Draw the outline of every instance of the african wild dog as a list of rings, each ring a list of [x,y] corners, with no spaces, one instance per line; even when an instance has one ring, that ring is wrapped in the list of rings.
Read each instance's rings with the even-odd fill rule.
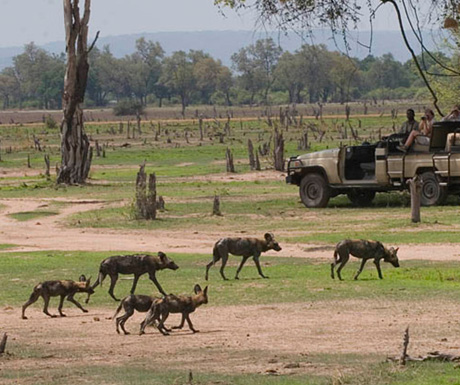
[[[114,300],[119,301],[114,295],[113,291],[119,274],[134,274],[134,281],[130,293],[134,294],[139,278],[143,274],[148,273],[150,278],[162,294],[166,295],[156,278],[156,271],[166,269],[177,270],[179,267],[162,252],[158,252],[158,256],[146,255],[148,254],[127,255],[113,256],[105,259],[101,262],[98,277],[92,288],[95,288],[105,280],[106,275],[110,276],[111,282],[110,287],[108,292]],[[87,302],[90,300],[88,295]]]
[[[62,312],[63,302],[65,297],[84,312],[88,312],[88,310],[84,309],[79,302],[78,302],[73,298],[76,293],[83,292],[88,293],[88,297],[95,292],[90,285],[90,279],[87,280],[83,274],[80,278],[79,283],[72,280],[65,280],[45,281],[36,285],[28,301],[22,306],[22,319],[27,319],[25,312],[26,308],[38,300],[40,296],[44,298],[44,307],[43,312],[50,317],[56,317],[58,316],[49,314],[48,308],[50,297],[60,296],[60,301],[58,310],[61,317],[66,317]]]
[[[381,271],[380,264],[381,259],[392,264],[395,267],[399,267],[399,261],[397,255],[398,248],[394,249],[392,246],[389,250],[380,242],[376,241],[360,240],[353,240],[347,239],[337,243],[334,253],[334,261],[331,265],[331,276],[334,280],[334,269],[337,264],[340,264],[337,270],[337,275],[341,281],[342,279],[340,272],[349,259],[350,254],[358,258],[362,259],[361,265],[354,277],[355,281],[362,271],[367,260],[373,259],[377,269],[380,280],[383,278]]]
[[[262,272],[259,260],[261,253],[270,250],[280,251],[281,248],[275,239],[272,233],[265,233],[264,239],[250,238],[222,238],[215,243],[213,250],[213,259],[206,267],[206,272],[205,279],[208,280],[208,273],[210,268],[218,261],[222,258],[222,265],[220,269],[220,273],[223,279],[227,280],[224,274],[224,269],[228,259],[229,254],[243,257],[243,258],[236,272],[235,279],[239,279],[238,276],[245,262],[252,256],[259,274],[262,278],[268,278]]]
[[[182,317],[180,325],[172,328],[175,329],[180,329],[183,327],[186,320],[190,329],[193,333],[200,332],[194,328],[189,316],[189,315],[195,311],[200,305],[209,303],[207,293],[208,288],[207,285],[203,291],[198,283],[194,288],[195,295],[189,296],[177,296],[173,294],[166,295],[164,298],[155,300],[146,316],[145,320],[141,324],[140,335],[144,334],[145,327],[157,321],[159,322],[157,329],[164,335],[168,335],[171,329],[166,328],[164,324],[170,313],[181,313]]]
[[[119,327],[120,326],[125,335],[130,334],[125,330],[124,325],[129,318],[133,315],[135,310],[139,312],[148,312],[154,300],[160,299],[159,297],[144,295],[135,295],[131,294],[124,298],[121,302],[112,318],[113,320],[121,310],[123,308],[126,313],[121,316],[116,318],[116,332],[120,334]]]

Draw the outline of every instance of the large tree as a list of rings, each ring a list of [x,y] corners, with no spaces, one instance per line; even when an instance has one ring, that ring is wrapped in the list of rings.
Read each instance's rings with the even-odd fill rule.
[[[64,0],[64,13],[67,61],[62,101],[64,114],[61,124],[61,165],[57,179],[57,183],[76,184],[84,183],[88,177],[92,156],[89,140],[84,130],[84,123],[82,105],[84,99],[88,77],[89,66],[88,61],[88,55],[94,44],[88,48],[88,26],[90,15],[91,0],[85,0],[83,15],[80,14],[79,0]]]
[[[382,6],[391,6],[395,12],[395,18],[398,23],[406,45],[412,56],[421,77],[432,95],[434,104],[438,111],[442,114],[437,104],[437,96],[429,83],[425,69],[418,59],[413,48],[409,42],[405,31],[409,30],[415,37],[422,52],[427,55],[431,56],[424,44],[421,29],[425,28],[437,30],[442,27],[455,29],[459,28],[460,8],[458,0],[254,0],[250,1],[242,0],[215,0],[215,3],[221,6],[229,6],[233,8],[253,8],[260,16],[260,20],[264,23],[272,23],[282,28],[301,28],[309,31],[318,26],[329,26],[333,32],[340,32],[347,42],[347,31],[353,28],[357,28],[358,23],[365,13],[362,8],[367,7],[372,20],[377,14],[377,10]],[[442,62],[438,64],[448,69],[450,76],[459,76],[459,71]]]

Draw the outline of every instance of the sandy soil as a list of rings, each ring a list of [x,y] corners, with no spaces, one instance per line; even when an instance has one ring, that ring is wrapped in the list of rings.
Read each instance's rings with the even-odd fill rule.
[[[192,368],[196,371],[224,372],[233,374],[250,373],[264,373],[268,370],[284,373],[314,372],[318,374],[331,374],[335,367],[339,368],[344,363],[320,364],[312,362],[309,356],[320,354],[350,354],[369,355],[370,360],[384,361],[386,355],[398,355],[404,329],[410,324],[412,340],[409,353],[413,356],[435,350],[458,355],[460,348],[460,324],[456,322],[458,305],[454,303],[426,302],[422,303],[404,302],[392,303],[376,297],[376,301],[363,301],[351,300],[341,302],[307,303],[267,305],[215,307],[205,305],[192,315],[192,321],[200,333],[193,334],[186,328],[167,337],[161,336],[155,328],[149,328],[145,336],[137,336],[139,322],[143,319],[143,313],[137,313],[126,323],[126,328],[134,334],[128,336],[116,335],[114,322],[108,319],[113,314],[113,310],[92,308],[89,304],[90,313],[84,314],[70,304],[65,306],[66,318],[49,318],[40,312],[41,303],[26,310],[29,320],[20,320],[20,309],[0,309],[0,323],[10,336],[10,346],[13,352],[15,346],[39,351],[38,356],[47,359],[27,358],[16,359],[14,355],[8,359],[0,361],[0,369],[20,370],[53,367],[57,364],[69,366],[74,365],[121,365],[131,361],[140,364],[159,365],[163,368],[183,369]],[[169,326],[179,323],[179,315],[170,315]],[[298,362],[299,367],[289,369],[284,366]],[[55,312],[55,300],[50,311]]]

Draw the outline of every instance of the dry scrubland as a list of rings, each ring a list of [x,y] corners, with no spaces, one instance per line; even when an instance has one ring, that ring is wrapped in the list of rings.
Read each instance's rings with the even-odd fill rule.
[[[270,141],[276,123],[276,107],[270,120],[262,109],[235,109],[226,130],[227,110],[198,109],[204,116],[202,141],[195,109],[191,108],[187,120],[178,120],[178,110],[148,110],[139,134],[135,120],[131,119],[128,139],[126,118],[121,128],[109,111],[89,111],[86,131],[101,147],[100,157],[95,152],[90,181],[84,186],[54,186],[53,166],[59,159],[59,129],[28,122],[42,118],[43,112],[0,112],[0,256],[1,260],[0,331],[9,333],[7,354],[0,358],[0,383],[5,384],[183,384],[460,384],[456,364],[435,362],[413,363],[403,368],[385,361],[388,355],[399,355],[404,328],[411,326],[409,353],[413,356],[435,350],[452,354],[460,354],[460,328],[458,310],[460,282],[458,197],[451,197],[446,206],[422,209],[422,224],[410,224],[409,196],[405,193],[379,194],[371,208],[356,209],[343,197],[333,198],[326,209],[308,210],[301,204],[296,187],[284,184],[284,174],[273,170],[271,156],[261,156],[262,171],[249,171],[246,140],[250,138],[256,148]],[[20,308],[37,282],[48,279],[77,279],[80,274],[96,276],[99,262],[107,256],[124,253],[165,251],[180,267],[179,271],[162,271],[157,276],[166,292],[191,293],[194,283],[204,284],[204,268],[211,258],[212,245],[221,236],[261,236],[268,231],[273,232],[283,248],[280,253],[270,252],[261,257],[262,267],[269,280],[260,279],[254,266],[249,260],[237,280],[221,281],[217,266],[210,271],[209,302],[190,317],[200,333],[192,334],[186,329],[166,338],[151,327],[143,337],[135,335],[142,315],[136,314],[125,325],[134,334],[119,337],[110,318],[117,305],[107,294],[108,282],[97,288],[85,314],[67,302],[63,310],[69,317],[49,319],[41,311],[41,299],[27,310],[29,321],[20,320]],[[371,263],[356,282],[351,279],[359,264],[354,260],[343,270],[344,282],[330,280],[329,264],[335,242],[347,237],[372,238],[400,247],[401,269],[384,264],[382,282]],[[286,156],[299,154],[298,141],[308,125],[311,151],[353,142],[342,113],[344,106],[325,106],[323,123],[311,116],[312,106],[298,106],[300,114],[284,133]],[[351,124],[362,141],[390,132],[404,120],[404,105],[369,106],[369,116],[362,115],[362,105],[352,105]],[[155,222],[133,220],[134,184],[138,167],[145,159],[147,172],[156,172],[158,192],[167,203]],[[225,173],[225,151],[228,146],[234,153],[236,174]],[[124,276],[114,290],[119,297],[129,292],[133,277]],[[141,278],[136,293],[155,293],[155,286],[145,276]],[[223,217],[211,216],[213,195],[220,195]],[[241,258],[231,256],[225,273],[232,278]],[[44,152],[51,158],[51,181],[44,176]],[[43,152],[33,148],[33,136],[40,139]],[[392,119],[390,111],[398,107],[400,115]],[[58,300],[53,299],[50,309],[55,314]],[[169,325],[179,321],[178,317],[170,316]],[[218,137],[225,132],[223,144]]]

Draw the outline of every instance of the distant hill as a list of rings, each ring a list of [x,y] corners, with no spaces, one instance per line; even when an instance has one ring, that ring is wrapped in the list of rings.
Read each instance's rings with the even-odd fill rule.
[[[294,51],[304,44],[324,44],[331,50],[343,49],[344,46],[341,35],[334,41],[329,30],[316,30],[313,37],[306,37],[294,32],[286,34],[279,32],[227,31],[166,32],[147,33],[101,37],[97,43],[98,48],[108,44],[114,55],[120,57],[133,52],[135,48],[135,42],[139,37],[144,37],[148,40],[157,41],[161,44],[167,55],[179,50],[202,50],[221,60],[226,66],[231,64],[230,56],[243,47],[253,43],[258,39],[270,37],[279,43],[284,50]],[[368,45],[371,36],[369,31],[351,32],[349,40],[351,51],[351,55],[362,59],[370,53],[375,56],[380,56],[386,53],[392,53],[397,60],[404,61],[410,59],[410,55],[406,48],[399,31],[374,31],[371,52],[356,41]],[[0,69],[10,65],[13,57],[23,51],[23,47],[0,48]],[[52,53],[59,53],[64,51],[64,41],[45,44],[41,47]],[[426,46],[430,49],[436,48],[430,33],[426,32],[424,37]],[[417,48],[414,38],[411,44]]]

